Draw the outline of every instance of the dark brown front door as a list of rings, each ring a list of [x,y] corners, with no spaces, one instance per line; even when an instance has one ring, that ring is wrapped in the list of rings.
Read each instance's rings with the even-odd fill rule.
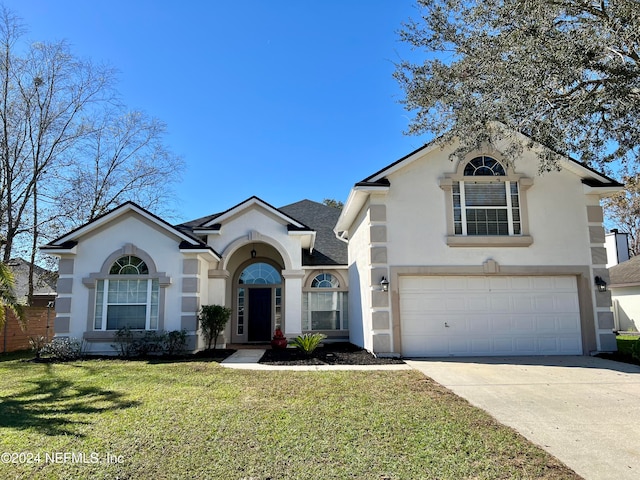
[[[248,321],[248,341],[269,341],[271,337],[272,293],[272,288],[250,288],[248,291],[249,316]]]

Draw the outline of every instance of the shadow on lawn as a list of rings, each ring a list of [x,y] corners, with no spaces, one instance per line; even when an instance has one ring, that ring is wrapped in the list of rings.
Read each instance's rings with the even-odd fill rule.
[[[77,425],[84,425],[92,423],[83,419],[84,416],[114,410],[119,410],[139,405],[140,402],[125,400],[123,394],[93,386],[83,386],[71,381],[55,378],[53,372],[48,378],[26,382],[25,390],[14,395],[0,396],[0,427],[9,427],[19,429],[35,428],[38,432],[48,435],[71,435],[83,437],[84,435],[75,431],[73,427]]]

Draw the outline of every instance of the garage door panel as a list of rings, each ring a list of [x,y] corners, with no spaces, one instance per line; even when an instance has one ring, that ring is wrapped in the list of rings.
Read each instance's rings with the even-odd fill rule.
[[[435,277],[400,277],[400,290],[401,337],[403,354],[407,356],[507,355],[582,354],[579,307],[575,277],[461,277],[457,276]]]

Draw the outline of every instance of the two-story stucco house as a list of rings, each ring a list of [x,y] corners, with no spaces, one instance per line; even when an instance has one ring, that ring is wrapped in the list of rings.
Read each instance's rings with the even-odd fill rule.
[[[449,151],[434,144],[424,146],[354,185],[342,211],[306,200],[279,209],[254,196],[221,213],[175,226],[129,202],[42,247],[60,258],[55,334],[86,339],[89,352],[110,353],[114,332],[121,327],[166,330],[187,329],[192,349],[204,347],[197,329],[197,312],[202,304],[222,304],[232,308],[232,318],[225,332],[225,342],[237,344],[268,341],[278,326],[290,337],[304,332],[321,331],[333,339],[347,339],[378,354],[411,356],[587,354],[615,349],[610,293],[597,291],[595,277],[607,278],[601,198],[622,188],[619,183],[568,158],[562,161],[562,171],[539,175],[536,153],[528,150],[511,165],[496,149],[473,152],[457,163],[449,160]]]

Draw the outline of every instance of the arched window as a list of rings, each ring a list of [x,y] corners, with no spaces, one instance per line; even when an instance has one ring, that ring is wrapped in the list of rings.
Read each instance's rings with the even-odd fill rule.
[[[506,176],[505,168],[496,160],[487,156],[480,156],[472,159],[465,166],[463,172],[463,180],[453,182],[452,186],[454,217],[454,235],[483,236],[496,236],[521,235],[522,231],[520,212],[519,186],[517,181],[510,181]]]
[[[239,283],[242,284],[281,284],[281,277],[278,271],[272,266],[266,263],[253,263],[244,269],[240,276]]]
[[[143,260],[135,256],[129,255],[121,257],[113,263],[110,269],[109,274],[148,274],[149,271],[147,266]]]
[[[149,269],[145,262],[137,256],[125,255],[120,257],[110,266],[108,278],[97,280],[96,285],[96,295],[94,325],[95,330],[116,330],[127,327],[133,330],[156,330],[158,326],[159,298],[159,279],[149,277]]]
[[[310,287],[305,289],[303,296],[303,330],[317,331],[328,330],[348,330],[348,307],[346,286],[342,285],[338,276],[330,273],[321,273],[314,276],[310,283]]]
[[[481,156],[473,159],[466,164],[464,171],[464,176],[504,176],[506,175],[504,167],[496,160],[490,157],[485,156]]]
[[[338,278],[333,275],[327,273],[323,273],[316,276],[313,280],[311,286],[313,288],[339,288],[340,284]]]

